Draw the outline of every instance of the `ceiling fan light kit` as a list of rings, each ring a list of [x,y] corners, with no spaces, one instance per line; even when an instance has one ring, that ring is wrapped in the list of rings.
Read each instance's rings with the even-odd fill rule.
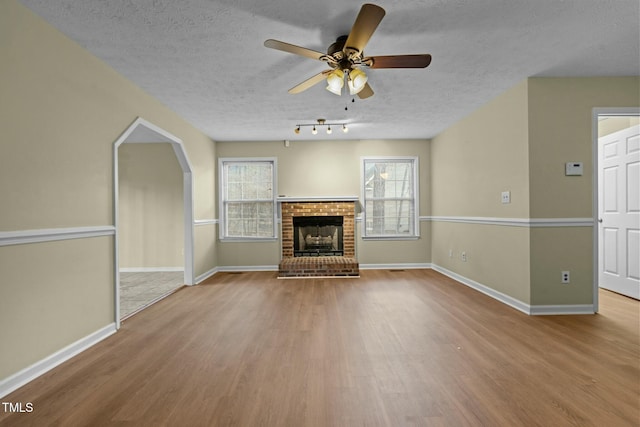
[[[311,77],[289,90],[290,94],[296,94],[308,89],[326,79],[327,85],[327,90],[339,96],[342,95],[342,88],[346,77],[350,95],[356,95],[363,100],[375,94],[368,82],[368,77],[362,68],[380,69],[389,68],[425,68],[431,63],[431,55],[427,54],[397,55],[364,57],[364,48],[385,15],[385,9],[373,4],[363,4],[349,34],[338,37],[336,41],[328,47],[326,54],[273,39],[269,39],[264,42],[265,47],[274,49],[325,62],[330,66],[332,70],[325,70]]]

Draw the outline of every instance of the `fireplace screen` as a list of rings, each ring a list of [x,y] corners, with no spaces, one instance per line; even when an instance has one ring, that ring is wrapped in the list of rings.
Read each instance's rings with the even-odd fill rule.
[[[343,256],[343,216],[313,216],[311,217],[293,217],[294,235],[294,257],[307,256]]]

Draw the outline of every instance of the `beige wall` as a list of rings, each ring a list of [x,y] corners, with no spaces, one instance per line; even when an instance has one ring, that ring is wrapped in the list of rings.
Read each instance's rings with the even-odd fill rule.
[[[419,156],[420,196],[420,216],[429,215],[430,186],[429,181],[430,148],[428,140],[362,140],[352,141],[330,140],[313,140],[309,141],[291,141],[287,148],[283,141],[259,142],[217,142],[216,147],[218,157],[276,157],[278,162],[278,194],[289,196],[360,196],[360,164],[362,156]],[[430,228],[423,223],[421,227],[421,238],[417,240],[382,242],[357,238],[356,248],[359,264],[430,263]],[[277,265],[280,260],[280,242],[239,243],[235,242],[218,242],[218,261],[220,266],[238,266]],[[360,221],[356,225],[359,234]]]
[[[182,139],[194,170],[194,206],[196,218],[214,218],[215,149],[210,139],[14,0],[2,0],[0,6],[0,126],[3,132],[0,160],[0,231],[9,231],[113,225],[113,143],[137,117],[141,117]],[[0,247],[0,343],[0,380],[105,326],[114,323],[114,273],[113,236],[44,243],[36,243]],[[215,249],[199,244],[196,249],[205,249],[207,253],[196,253],[197,274],[214,268]],[[196,240],[200,242],[202,229],[196,226]]]
[[[485,105],[432,140],[432,211],[434,216],[470,218],[479,217],[485,224],[457,222],[446,223],[436,218],[432,226],[432,255],[433,263],[533,306],[556,305],[587,305],[593,303],[593,230],[591,226],[569,227],[514,227],[504,219],[553,220],[592,218],[593,173],[592,152],[592,112],[595,107],[639,107],[640,88],[637,76],[616,78],[532,78],[516,86]],[[579,161],[584,163],[584,175],[568,177],[564,173],[564,164],[570,161]],[[501,205],[499,197],[503,190],[511,190],[511,205]],[[571,283],[565,286],[559,282],[563,270],[571,271]],[[468,262],[460,261],[460,253],[467,251]],[[502,224],[494,225],[485,223],[495,218]],[[455,254],[449,258],[450,249]]]
[[[476,218],[505,220],[512,218],[526,219],[529,215],[528,152],[527,82],[523,82],[480,108],[433,139],[431,147],[431,171],[432,215],[436,217],[432,225],[432,259],[434,264],[529,304],[530,283],[529,274],[529,238],[527,229],[513,226],[463,222]],[[502,204],[501,196],[502,191],[511,191],[511,204]],[[461,253],[466,253],[467,261],[462,261]]]
[[[529,143],[531,208],[531,218],[592,217],[592,177],[593,173],[592,152],[592,110],[597,107],[637,107],[639,103],[640,89],[638,85],[639,78],[529,78]],[[584,175],[580,177],[565,177],[564,163],[571,161],[580,161],[584,163]]]
[[[216,232],[218,227],[214,224],[206,224],[195,227],[194,238],[194,251],[197,256],[195,257],[194,262],[195,279],[199,282],[210,275],[218,264],[216,248],[217,236]]]
[[[432,226],[432,242],[433,264],[489,287],[494,290],[528,304],[530,303],[529,256],[529,230],[524,227],[503,226],[499,225],[444,222],[436,221]],[[468,261],[463,261],[461,255],[464,250]]]
[[[437,216],[472,216],[510,218],[526,218],[529,214],[528,166],[527,146],[528,142],[527,91],[527,83],[523,82],[491,101],[440,134],[432,140],[432,215]],[[501,204],[501,191],[511,191],[511,204]]]
[[[121,269],[184,267],[183,173],[171,145],[167,143],[125,143],[118,148],[119,194],[119,265]]]
[[[113,258],[113,241],[111,237],[101,237],[32,244],[0,247],[0,337],[0,381],[5,378],[109,324],[114,321],[114,270],[109,261]]]
[[[536,218],[591,218],[597,214],[593,212],[593,165],[592,114],[594,108],[615,107],[640,107],[640,79],[636,77],[614,78],[529,78],[529,140],[531,217]],[[591,303],[593,298],[593,227],[551,229],[531,228],[531,261],[532,303],[540,305],[551,304],[580,304]],[[564,176],[564,163],[571,161],[580,161],[584,163],[584,176]],[[560,275],[563,270],[571,271],[571,285],[560,285]]]
[[[600,137],[614,133],[618,131],[626,129],[633,126],[640,125],[640,117],[636,116],[606,116],[605,120],[600,120],[598,123],[598,137]]]

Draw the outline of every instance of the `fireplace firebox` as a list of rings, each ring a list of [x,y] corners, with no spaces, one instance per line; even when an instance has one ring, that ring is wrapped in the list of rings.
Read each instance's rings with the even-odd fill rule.
[[[298,216],[293,218],[294,257],[311,256],[343,256],[343,216]]]

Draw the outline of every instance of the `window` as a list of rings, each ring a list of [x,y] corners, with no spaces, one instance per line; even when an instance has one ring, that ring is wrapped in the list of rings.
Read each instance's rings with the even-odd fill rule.
[[[363,212],[363,238],[415,238],[419,236],[418,217],[417,211],[418,201],[417,185],[418,181],[418,157],[386,157],[382,158],[367,157],[362,160],[362,190],[364,207]]]
[[[233,158],[220,158],[219,162],[220,180],[220,197],[221,239],[271,239],[276,238],[276,195],[275,180],[276,158],[241,159]]]

